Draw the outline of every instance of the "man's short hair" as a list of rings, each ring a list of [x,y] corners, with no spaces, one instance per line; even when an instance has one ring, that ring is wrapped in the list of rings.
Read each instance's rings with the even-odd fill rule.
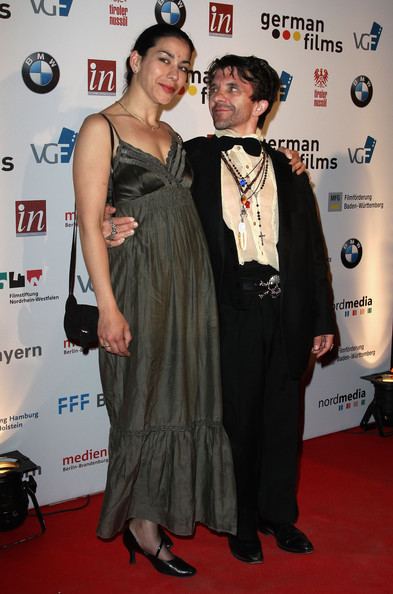
[[[253,101],[266,100],[269,104],[267,110],[258,118],[258,127],[262,129],[266,116],[270,111],[277,97],[280,86],[280,80],[276,71],[266,60],[252,56],[241,56],[228,54],[220,58],[215,59],[210,65],[207,72],[207,86],[211,85],[215,75],[218,70],[224,70],[228,68],[232,74],[235,69],[240,79],[250,82],[253,88],[253,92],[251,98]]]

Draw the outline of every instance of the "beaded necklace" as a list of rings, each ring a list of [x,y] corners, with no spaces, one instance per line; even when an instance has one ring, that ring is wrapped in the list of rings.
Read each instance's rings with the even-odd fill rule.
[[[235,182],[239,192],[241,205],[240,208],[240,219],[238,227],[238,238],[241,249],[245,250],[247,246],[247,236],[245,220],[248,214],[246,209],[250,209],[252,197],[255,197],[255,203],[258,227],[259,227],[259,238],[263,247],[264,243],[264,235],[262,229],[262,220],[259,201],[259,194],[262,190],[266,182],[268,171],[269,160],[266,153],[262,149],[262,154],[261,158],[247,175],[243,176],[236,165],[231,159],[226,151],[221,152],[221,159]],[[255,170],[255,175],[251,180],[249,178]]]

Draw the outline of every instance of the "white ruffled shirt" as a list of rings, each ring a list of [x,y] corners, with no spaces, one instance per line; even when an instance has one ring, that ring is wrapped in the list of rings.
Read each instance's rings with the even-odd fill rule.
[[[236,243],[238,258],[240,264],[251,261],[255,261],[263,265],[269,265],[279,271],[279,265],[277,248],[278,234],[278,212],[277,189],[273,166],[268,156],[268,172],[264,188],[259,191],[257,196],[253,196],[250,201],[250,208],[246,208],[246,215],[243,220],[245,224],[242,245],[240,240],[239,225],[241,221],[240,213],[242,204],[239,189],[225,164],[221,161],[221,180],[223,215],[224,220],[228,228],[232,230]],[[253,170],[260,158],[250,155],[239,145],[235,145],[228,152],[229,157],[244,178]],[[238,137],[230,130],[215,130],[216,137],[225,136]],[[254,134],[246,136],[262,140],[261,136]],[[258,222],[257,209],[261,216],[261,228]],[[263,245],[260,237],[261,231],[263,235]]]

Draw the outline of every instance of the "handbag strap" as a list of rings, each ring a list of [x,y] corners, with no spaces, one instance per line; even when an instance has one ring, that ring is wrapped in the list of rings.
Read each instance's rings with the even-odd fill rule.
[[[78,225],[76,203],[75,201],[74,209],[75,215],[74,219],[72,243],[71,248],[69,272],[69,296],[73,296],[74,292],[75,281],[76,259]],[[101,114],[108,123],[110,132],[111,148],[111,170],[108,185],[107,203],[113,204],[113,182],[112,178],[113,174],[113,161],[114,139],[113,128],[111,122],[102,112]]]

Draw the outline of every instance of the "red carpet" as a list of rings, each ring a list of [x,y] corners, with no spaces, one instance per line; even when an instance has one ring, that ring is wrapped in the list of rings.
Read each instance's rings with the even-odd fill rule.
[[[146,560],[137,555],[137,565],[129,567],[127,553],[119,538],[108,543],[95,538],[95,527],[102,495],[92,497],[89,506],[83,510],[46,517],[47,532],[42,536],[0,552],[1,581],[0,590],[2,594],[104,594],[149,593],[166,594],[249,594],[254,593],[273,594],[348,594],[392,594],[393,587],[393,438],[382,439],[374,430],[366,433],[343,432],[306,441],[304,445],[299,497],[301,513],[298,526],[305,531],[314,543],[315,553],[303,556],[287,553],[277,548],[272,537],[262,537],[265,560],[263,565],[248,566],[231,557],[224,539],[199,526],[193,539],[174,538],[177,553],[198,568],[198,575],[188,579],[177,579],[159,575]],[[36,518],[28,518],[19,529],[0,533],[0,545],[39,530]],[[78,500],[63,505],[43,508],[44,513],[76,506],[84,501]]]

